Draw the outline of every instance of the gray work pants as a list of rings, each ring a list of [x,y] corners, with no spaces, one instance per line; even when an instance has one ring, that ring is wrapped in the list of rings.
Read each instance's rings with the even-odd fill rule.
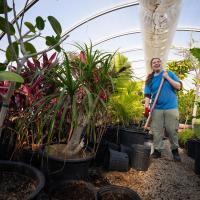
[[[151,131],[153,135],[153,141],[154,149],[161,151],[164,147],[163,139],[164,133],[164,127],[168,135],[170,143],[171,143],[171,150],[176,149],[179,147],[178,140],[177,132],[179,123],[179,114],[178,109],[161,110],[155,109],[154,109],[152,113],[151,130]]]

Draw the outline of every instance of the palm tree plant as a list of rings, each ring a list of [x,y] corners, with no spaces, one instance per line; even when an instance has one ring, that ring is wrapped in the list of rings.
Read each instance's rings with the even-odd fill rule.
[[[143,95],[141,91],[142,91],[142,82],[136,82],[133,78],[133,72],[132,72],[130,63],[128,61],[127,57],[119,53],[117,53],[114,59],[115,69],[117,72],[121,72],[119,77],[117,77],[114,81],[115,90],[110,99],[109,104],[109,111],[111,122],[111,123],[124,125],[127,126],[131,123],[139,123],[142,117],[143,107],[142,103]]]

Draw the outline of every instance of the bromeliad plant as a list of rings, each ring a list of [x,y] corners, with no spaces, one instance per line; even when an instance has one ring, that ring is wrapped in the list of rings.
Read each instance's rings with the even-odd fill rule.
[[[93,51],[92,44],[88,47],[86,44],[84,47],[76,43],[76,47],[80,50],[80,54],[68,53],[64,53],[64,61],[56,66],[48,70],[45,76],[47,83],[53,83],[55,87],[55,91],[51,94],[46,95],[35,101],[30,110],[34,110],[35,111],[32,116],[30,121],[34,121],[36,118],[43,122],[43,127],[48,127],[48,133],[47,144],[51,144],[53,139],[64,142],[65,144],[61,151],[65,157],[70,157],[80,152],[84,146],[92,141],[94,149],[95,149],[98,142],[101,137],[103,127],[105,127],[107,115],[106,103],[113,90],[112,83],[112,78],[116,75],[112,63],[113,54],[103,53],[97,50]]]

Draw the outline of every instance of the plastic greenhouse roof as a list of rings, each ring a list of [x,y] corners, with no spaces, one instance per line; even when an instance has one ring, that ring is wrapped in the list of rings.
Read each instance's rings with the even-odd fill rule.
[[[70,32],[67,40],[63,43],[63,47],[67,50],[72,50],[75,48],[71,45],[74,42],[88,42],[91,40],[93,44],[96,44],[96,48],[108,51],[113,51],[118,50],[127,56],[131,62],[134,71],[137,77],[144,79],[146,73],[146,69],[144,59],[144,41],[141,33],[140,12],[138,1],[128,0],[129,1],[119,0],[88,0],[82,1],[50,0],[52,1],[39,0],[25,15],[25,21],[33,22],[38,15],[46,18],[50,15],[55,16],[60,22],[64,30],[68,31],[75,26],[94,15],[98,14],[102,11],[108,10],[114,7],[119,7],[125,4],[130,4],[130,7],[127,6],[122,9],[116,9],[115,11],[104,14],[82,25]],[[183,48],[188,48],[193,40],[193,46],[199,46],[200,36],[200,11],[199,13],[200,4],[200,0],[182,0],[180,12],[180,15],[177,21],[177,27],[175,27],[181,31],[176,31],[173,37],[168,56],[168,60],[178,59],[178,60],[183,58],[178,49]],[[26,1],[22,0],[20,1],[16,1],[16,6],[18,11],[20,10]],[[0,42],[1,48],[7,45],[7,39],[5,36]],[[42,49],[44,48],[44,44],[42,41],[38,40],[35,45]],[[44,34],[49,35],[54,32],[48,26]],[[159,0],[139,0],[146,3],[151,1],[155,2]],[[172,0],[160,0],[162,2],[166,1],[170,2]]]

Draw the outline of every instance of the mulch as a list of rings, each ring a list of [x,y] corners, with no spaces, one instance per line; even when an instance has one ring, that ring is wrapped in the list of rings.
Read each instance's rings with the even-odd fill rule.
[[[182,161],[180,162],[174,162],[170,149],[170,143],[165,139],[165,149],[162,153],[162,157],[159,159],[151,159],[151,163],[147,171],[138,171],[131,168],[128,172],[106,171],[102,168],[94,168],[90,170],[90,181],[98,188],[102,186],[111,184],[128,187],[138,193],[140,197],[144,200],[189,200],[187,199],[196,200],[200,200],[200,177],[194,173],[194,161],[192,158],[188,157],[184,149],[179,149],[180,154]]]

